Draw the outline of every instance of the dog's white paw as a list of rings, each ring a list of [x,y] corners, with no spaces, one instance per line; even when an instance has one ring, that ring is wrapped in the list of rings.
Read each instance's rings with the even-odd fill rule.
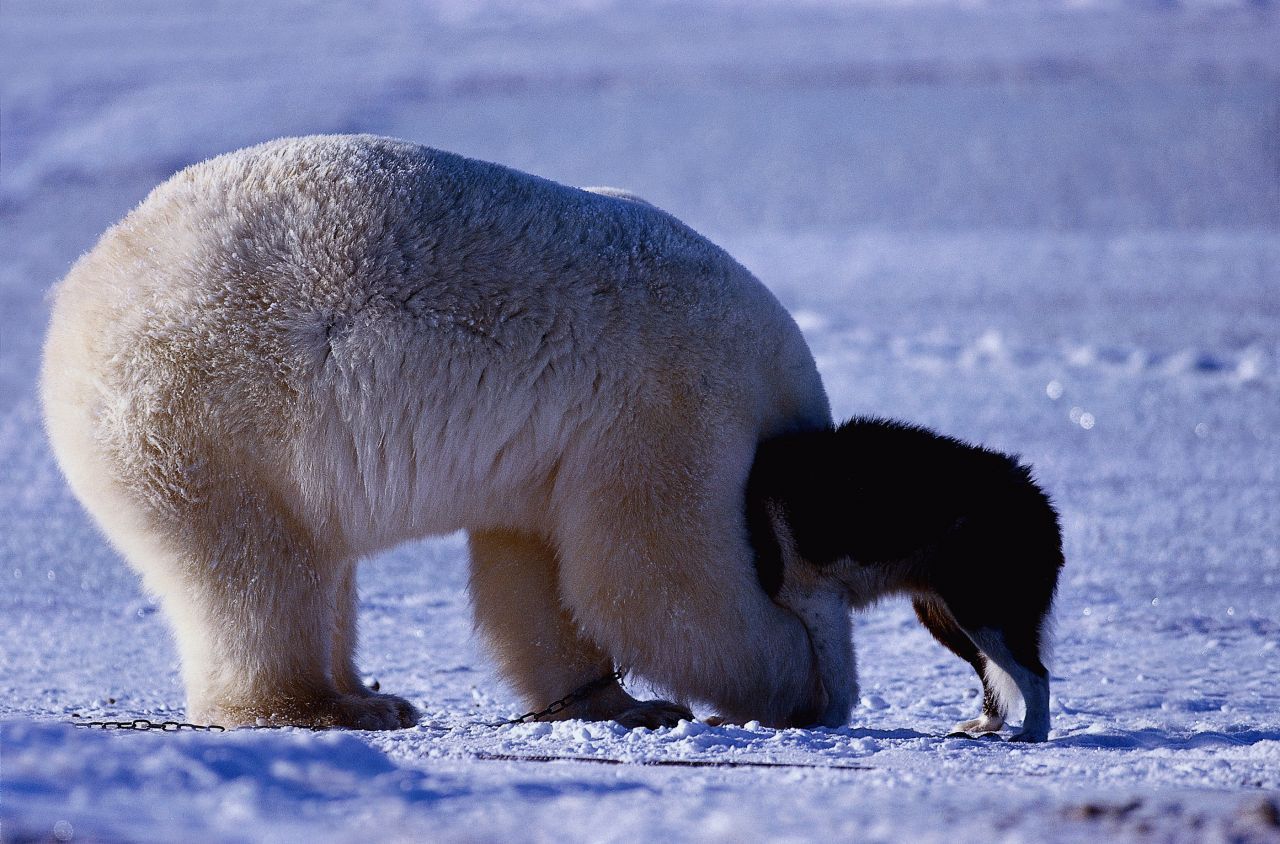
[[[1003,728],[1005,722],[1000,716],[984,715],[977,718],[957,723],[953,728],[953,732],[974,733],[980,733],[997,732]]]
[[[1048,737],[1047,730],[1043,731],[1037,730],[1024,730],[1007,739],[1012,742],[1033,743],[1037,743],[1046,741]]]

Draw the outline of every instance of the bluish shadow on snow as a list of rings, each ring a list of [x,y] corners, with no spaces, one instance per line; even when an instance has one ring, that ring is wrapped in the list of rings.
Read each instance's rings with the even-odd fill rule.
[[[420,771],[398,768],[387,756],[349,733],[293,730],[170,734],[119,732],[108,734],[56,723],[8,722],[0,724],[0,743],[5,749],[4,789],[8,794],[56,800],[58,792],[72,785],[106,796],[113,793],[160,794],[176,791],[211,792],[227,786],[239,786],[250,792],[261,809],[268,810],[274,805],[351,798],[369,790],[394,792],[400,801],[419,802],[454,797],[454,789]],[[59,770],[60,775],[50,779],[49,770]]]
[[[401,767],[381,751],[351,733],[298,730],[236,730],[223,733],[172,733],[100,732],[58,723],[9,721],[0,724],[0,745],[6,754],[1,787],[10,798],[55,807],[66,802],[69,789],[97,795],[98,806],[123,805],[140,798],[161,801],[166,793],[213,794],[231,792],[244,796],[243,811],[253,814],[273,814],[294,806],[377,800],[413,805],[476,795],[478,789],[491,788],[496,796],[516,796],[522,799],[550,798],[570,794],[593,796],[653,788],[633,781],[596,781],[556,772],[555,780],[502,778],[490,786],[478,785],[473,778]]]
[[[890,729],[855,728],[845,727],[830,731],[841,736],[858,739],[892,740],[921,739],[940,738],[940,735],[931,733],[923,733],[916,730],[903,728]],[[829,732],[824,729],[818,732]]]
[[[638,782],[598,781],[557,778],[553,781],[542,781],[532,780],[512,783],[507,789],[519,798],[549,800],[570,796],[603,796],[638,791],[658,796],[662,793],[656,788]]]
[[[1245,730],[1237,732],[1208,731],[1187,733],[1154,729],[1092,733],[1084,733],[1052,739],[1051,744],[1055,747],[1071,747],[1128,750],[1146,750],[1155,749],[1186,750],[1215,747],[1248,746],[1267,741],[1280,741],[1280,730]]]

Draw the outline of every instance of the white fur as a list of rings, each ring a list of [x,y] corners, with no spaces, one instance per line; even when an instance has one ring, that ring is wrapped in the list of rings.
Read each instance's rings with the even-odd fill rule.
[[[1049,688],[1047,681],[1021,665],[1010,652],[1002,634],[989,629],[966,631],[989,661],[987,672],[989,679],[995,674],[999,682],[993,682],[994,690],[1008,701],[1013,699],[1009,685],[1009,679],[1021,695],[1025,706],[1025,711],[1022,728],[1011,740],[1038,742],[1046,740],[1050,729]]]
[[[592,186],[582,188],[584,190],[601,195],[629,201],[641,204],[653,208],[657,208],[646,200],[632,192],[624,189],[606,186]]]
[[[978,717],[957,723],[951,730],[956,733],[970,733],[979,734],[997,732],[1003,728],[1005,722],[1003,716],[983,714]]]
[[[619,664],[735,718],[779,723],[815,702],[810,639],[796,617],[767,600],[756,580],[743,522],[743,485],[761,437],[830,424],[828,406],[812,359],[793,321],[764,287],[725,253],[659,209],[611,189],[586,192],[485,163],[382,138],[328,136],[277,141],[194,165],[159,187],[80,260],[57,289],[41,380],[48,432],[68,481],[117,547],[162,599],[180,648],[191,719],[393,727],[413,720],[405,702],[364,689],[354,668],[354,561],[406,539],[464,529],[471,531],[475,612],[507,675],[535,706]],[[614,686],[574,712],[611,718],[637,703]]]
[[[840,590],[832,589],[830,580],[809,565],[789,565],[778,598],[779,602],[796,613],[809,630],[820,677],[828,697],[828,704],[819,719],[819,724],[834,727],[846,724],[858,695],[856,659],[851,633],[848,596]],[[766,504],[771,524],[785,560],[792,561],[799,560],[794,539],[781,508],[774,502]]]

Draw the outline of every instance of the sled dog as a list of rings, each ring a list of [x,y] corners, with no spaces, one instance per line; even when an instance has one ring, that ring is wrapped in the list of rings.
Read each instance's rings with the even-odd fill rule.
[[[797,612],[813,632],[827,690],[841,697],[830,706],[847,711],[857,696],[852,639],[838,628],[850,612],[892,594],[910,594],[917,616],[939,642],[973,666],[984,688],[982,715],[955,726],[959,732],[999,731],[1019,694],[1025,705],[1025,719],[1015,741],[1044,741],[1050,729],[1048,672],[1043,662],[1047,622],[1063,560],[1058,517],[1050,501],[1016,459],[919,428],[878,419],[856,418],[840,426],[787,434],[762,443],[748,483],[749,524],[761,582],[767,592]]]

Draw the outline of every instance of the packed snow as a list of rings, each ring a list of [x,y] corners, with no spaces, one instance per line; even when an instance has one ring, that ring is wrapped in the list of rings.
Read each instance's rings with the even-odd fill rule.
[[[356,3],[8,0],[0,10],[0,841],[831,840],[1280,840],[1280,315],[1280,12],[1267,3],[716,2],[663,3],[592,0],[424,4],[401,0]],[[1067,560],[1057,605],[1051,741],[1039,747],[946,736],[980,707],[976,677],[921,629],[905,601],[889,601],[855,619],[862,692],[848,727],[790,731],[695,722],[653,731],[578,721],[491,726],[523,710],[471,634],[462,536],[419,542],[366,562],[361,570],[362,669],[424,712],[418,728],[385,733],[246,730],[223,733],[104,732],[74,727],[76,720],[184,719],[176,655],[160,611],[71,497],[44,442],[34,387],[50,287],[101,232],[180,166],[279,135],[345,131],[390,134],[577,184],[612,184],[635,191],[723,245],[776,292],[807,334],[836,413],[899,417],[1024,456],[1062,510]]]

